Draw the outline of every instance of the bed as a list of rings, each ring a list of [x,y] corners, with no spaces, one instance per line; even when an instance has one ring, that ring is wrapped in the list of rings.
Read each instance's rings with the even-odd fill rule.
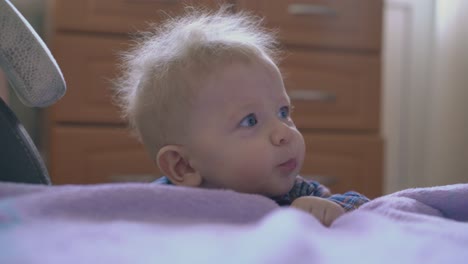
[[[360,208],[339,218],[327,229],[311,216],[295,209],[277,206],[272,200],[261,196],[236,193],[225,190],[208,190],[150,184],[121,184],[50,186],[10,183],[0,183],[0,263],[232,263],[466,263],[468,258],[468,184],[464,184],[405,190],[373,200]]]

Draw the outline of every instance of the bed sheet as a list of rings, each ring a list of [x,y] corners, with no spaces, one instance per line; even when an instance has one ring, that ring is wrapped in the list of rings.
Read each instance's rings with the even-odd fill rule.
[[[292,208],[280,208],[272,201],[264,197],[221,190],[208,190],[147,184],[108,184],[88,186],[43,186],[22,184],[0,183],[0,263],[221,263],[430,263],[466,263],[468,258],[468,184],[406,190],[376,199],[358,209],[339,218],[327,229],[310,216]]]

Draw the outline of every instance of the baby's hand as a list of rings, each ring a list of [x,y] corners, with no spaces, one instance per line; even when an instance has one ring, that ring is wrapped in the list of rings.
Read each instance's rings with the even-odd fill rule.
[[[330,226],[332,222],[340,216],[345,213],[344,209],[338,204],[328,200],[319,197],[309,196],[305,196],[296,199],[292,202],[291,206],[307,212],[311,214],[317,218],[320,222],[326,226]]]

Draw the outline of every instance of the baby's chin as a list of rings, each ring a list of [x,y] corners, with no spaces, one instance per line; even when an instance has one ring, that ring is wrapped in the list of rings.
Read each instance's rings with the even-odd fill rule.
[[[268,190],[264,195],[270,197],[280,197],[285,195],[288,194],[293,187],[295,182],[295,178],[294,176],[294,180],[287,184],[283,184],[282,186],[278,186],[277,188]]]

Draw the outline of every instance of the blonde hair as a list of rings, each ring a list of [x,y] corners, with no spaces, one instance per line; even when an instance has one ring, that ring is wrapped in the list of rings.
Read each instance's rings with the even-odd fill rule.
[[[187,122],[183,119],[188,117],[190,104],[195,92],[203,86],[205,81],[219,66],[236,61],[250,61],[254,59],[270,59],[275,62],[278,54],[277,43],[273,32],[262,27],[260,19],[245,13],[231,13],[225,5],[217,11],[211,12],[193,8],[187,8],[187,14],[178,18],[172,18],[150,32],[143,33],[131,50],[123,54],[122,75],[116,82],[117,96],[117,101],[129,123],[154,159],[161,148],[168,144],[178,144],[181,136],[187,133]]]

